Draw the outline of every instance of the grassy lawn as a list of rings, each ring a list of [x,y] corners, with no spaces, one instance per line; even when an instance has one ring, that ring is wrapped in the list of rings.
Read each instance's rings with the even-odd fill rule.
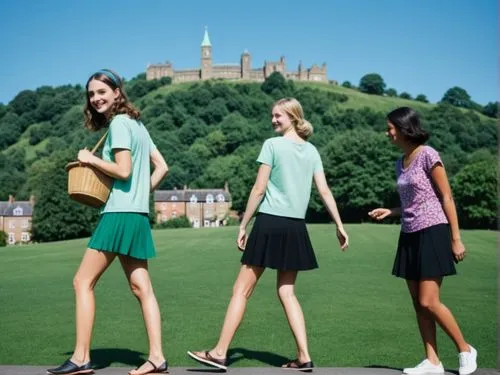
[[[415,364],[422,359],[423,353],[413,311],[404,281],[390,275],[399,228],[394,225],[347,225],[352,247],[344,254],[338,249],[332,225],[309,225],[320,268],[299,275],[297,293],[306,317],[311,353],[316,365],[346,367],[375,366],[402,367]],[[62,362],[72,351],[74,344],[74,299],[71,280],[84,251],[87,239],[63,242],[2,248],[0,252],[0,364],[50,365]],[[235,247],[236,227],[214,229],[198,229],[159,230],[154,232],[159,256],[150,263],[151,275],[162,313],[165,353],[173,366],[192,365],[185,351],[208,348],[215,343],[238,270],[240,256]],[[441,297],[455,315],[466,337],[479,351],[479,365],[483,368],[495,368],[496,346],[497,291],[496,233],[485,231],[464,231],[463,238],[469,252],[467,260],[458,266],[458,276],[446,278]],[[119,263],[115,262],[102,278],[96,289],[97,311],[91,355],[98,365],[133,366],[147,356],[147,341],[138,304],[129,291]],[[233,342],[231,353],[233,366],[255,366],[278,365],[286,359],[294,357],[294,343],[275,291],[275,272],[268,269],[259,283],[249,303],[245,318]],[[445,368],[455,368],[458,362],[454,346],[439,329],[440,354]]]

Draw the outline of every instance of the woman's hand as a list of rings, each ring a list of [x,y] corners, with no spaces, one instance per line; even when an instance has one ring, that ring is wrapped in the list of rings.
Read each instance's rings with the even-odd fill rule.
[[[391,215],[392,211],[390,209],[382,208],[378,208],[369,212],[368,215],[372,218],[379,221]]]
[[[343,227],[337,227],[336,232],[337,237],[339,241],[342,251],[344,251],[348,248],[349,244],[349,241],[348,236]]]
[[[247,238],[246,229],[240,227],[239,232],[237,239],[237,244],[238,248],[240,251],[244,251],[246,246],[247,240]]]
[[[452,249],[454,257],[457,263],[464,260],[465,254],[466,252],[465,247],[460,238],[457,240],[452,240]]]
[[[85,149],[80,150],[78,154],[78,161],[79,161],[84,164],[92,164],[92,161],[96,159],[96,155],[95,157],[89,150],[85,148]]]

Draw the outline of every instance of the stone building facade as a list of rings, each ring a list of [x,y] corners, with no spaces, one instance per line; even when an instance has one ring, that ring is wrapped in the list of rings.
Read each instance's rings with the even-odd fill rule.
[[[212,47],[207,30],[206,28],[201,47],[201,55],[200,68],[178,70],[174,70],[173,64],[168,61],[164,63],[154,64],[148,64],[146,72],[146,76],[148,80],[157,79],[164,77],[170,77],[173,83],[185,82],[212,79],[221,79],[255,81],[262,82],[274,72],[280,72],[286,79],[301,81],[310,81],[328,83],[326,62],[319,66],[314,64],[309,68],[305,68],[301,62],[299,65],[297,71],[287,71],[286,60],[283,56],[277,61],[265,61],[263,66],[259,68],[252,68],[252,61],[251,56],[248,51],[244,51],[240,58],[240,62],[236,64],[225,64],[221,65],[213,63]]]
[[[34,198],[31,198],[30,201],[15,201],[14,196],[9,196],[9,200],[7,201],[0,202],[0,230],[7,234],[7,244],[12,245],[18,243],[27,243],[31,241],[31,234],[32,218],[34,202]]]
[[[225,189],[189,189],[185,186],[183,190],[157,190],[154,194],[155,210],[158,223],[182,216],[186,216],[190,221],[194,228],[207,227],[217,227],[225,225],[228,217],[231,213],[231,196],[226,183]]]

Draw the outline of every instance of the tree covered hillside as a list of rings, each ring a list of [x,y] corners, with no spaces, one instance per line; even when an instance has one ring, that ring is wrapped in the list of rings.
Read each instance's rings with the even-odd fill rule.
[[[147,82],[142,74],[126,83],[126,91],[141,111],[141,117],[159,149],[165,155],[171,172],[159,188],[168,189],[187,185],[191,188],[222,187],[227,180],[233,199],[233,208],[242,212],[257,171],[255,160],[265,139],[274,136],[270,119],[271,104],[277,99],[287,96],[294,96],[302,103],[307,119],[314,125],[314,134],[310,140],[320,151],[328,181],[338,202],[344,220],[358,222],[367,220],[367,212],[373,207],[398,205],[395,183],[394,162],[401,155],[385,138],[386,121],[385,113],[399,106],[412,106],[421,113],[425,127],[431,134],[430,144],[440,152],[451,180],[463,227],[494,228],[496,218],[496,162],[497,132],[495,120],[470,109],[459,108],[449,104],[436,105],[393,97],[368,95],[351,88],[286,81],[280,74],[274,74],[262,84],[256,83],[217,81],[171,85],[169,78]],[[84,91],[80,86],[42,87],[34,91],[23,90],[7,105],[0,106],[0,200],[6,200],[10,193],[18,199],[27,199],[33,193],[39,202],[52,199],[51,213],[38,217],[35,209],[34,232],[37,227],[37,220],[51,220],[58,210],[75,214],[57,217],[61,221],[74,221],[83,228],[67,230],[59,239],[85,235],[96,216],[66,198],[64,165],[75,157],[79,148],[94,146],[100,135],[89,133],[83,126]],[[308,213],[308,221],[322,221],[327,219],[318,196],[314,191]]]

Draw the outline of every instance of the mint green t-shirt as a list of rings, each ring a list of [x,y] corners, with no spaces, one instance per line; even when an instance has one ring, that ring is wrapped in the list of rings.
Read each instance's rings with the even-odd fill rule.
[[[108,199],[101,213],[116,212],[128,212],[149,213],[150,179],[150,154],[156,148],[145,126],[139,121],[130,118],[127,114],[115,115],[109,126],[109,131],[104,145],[102,154],[105,161],[115,161],[114,156],[113,149],[126,149],[131,151],[132,169],[130,177],[126,180],[121,180],[115,179]]]
[[[315,146],[308,142],[298,143],[281,136],[267,139],[264,143],[260,153],[257,159],[257,162],[271,166],[270,177],[266,188],[266,192],[259,209],[259,212],[280,216],[304,219],[310,198],[313,174],[317,172],[323,171],[321,158]]]

